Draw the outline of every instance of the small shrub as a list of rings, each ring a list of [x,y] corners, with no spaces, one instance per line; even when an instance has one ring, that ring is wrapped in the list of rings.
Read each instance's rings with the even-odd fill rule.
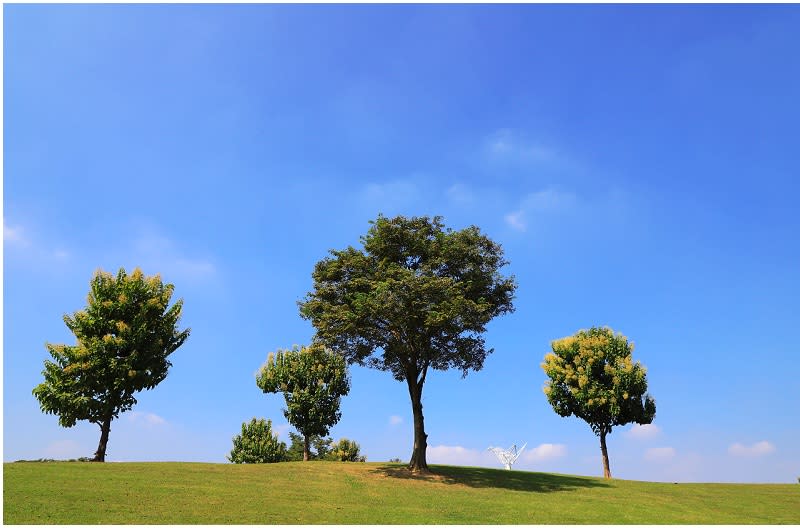
[[[311,435],[309,439],[311,448],[309,460],[329,460],[329,453],[333,440],[329,437],[323,437],[319,435]],[[304,436],[292,432],[288,432],[291,442],[288,448],[287,455],[287,461],[302,461],[304,456]]]
[[[257,419],[253,418],[249,423],[243,423],[241,433],[233,438],[233,448],[227,459],[234,463],[270,463],[286,461],[287,456],[286,444],[278,441],[278,436],[271,431],[271,420]]]
[[[328,456],[330,460],[349,462],[366,462],[366,457],[360,455],[360,447],[357,442],[342,438],[336,443],[332,445]]]
[[[391,463],[402,463],[402,460],[399,458],[392,458],[388,461]]]

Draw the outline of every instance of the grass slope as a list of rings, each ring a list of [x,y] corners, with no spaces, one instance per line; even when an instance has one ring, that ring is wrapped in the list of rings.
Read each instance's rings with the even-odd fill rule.
[[[4,463],[4,524],[467,524],[744,524],[800,524],[800,485],[782,484],[753,485],[739,484],[669,484],[614,480],[551,474],[463,467],[433,466],[434,476],[413,478],[400,464],[315,462],[248,465],[184,463],[63,463]]]

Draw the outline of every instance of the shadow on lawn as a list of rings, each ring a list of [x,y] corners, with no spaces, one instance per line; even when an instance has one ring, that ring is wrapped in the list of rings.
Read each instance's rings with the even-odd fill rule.
[[[441,466],[431,466],[431,474],[424,475],[414,474],[407,470],[405,466],[397,465],[382,465],[372,470],[386,477],[464,485],[476,488],[501,488],[513,490],[543,493],[548,492],[568,491],[577,488],[600,487],[608,487],[608,484],[593,478],[520,471],[511,471],[473,467]]]

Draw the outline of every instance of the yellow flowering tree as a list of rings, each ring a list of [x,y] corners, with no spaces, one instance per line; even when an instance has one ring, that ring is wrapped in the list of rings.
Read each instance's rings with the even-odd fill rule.
[[[189,329],[178,330],[177,326],[182,312],[182,299],[168,306],[175,286],[163,283],[158,275],[146,277],[138,267],[129,276],[122,267],[115,277],[111,273],[97,271],[91,280],[87,307],[64,317],[65,324],[76,337],[76,345],[45,344],[54,361],[45,360],[44,381],[32,390],[43,412],[58,415],[60,425],[70,427],[83,420],[97,424],[101,431],[101,438],[93,461],[104,462],[111,422],[136,404],[135,393],[145,389],[152,389],[165,378],[171,364],[167,359],[189,336]]]
[[[314,437],[327,435],[330,428],[338,422],[341,416],[340,407],[341,397],[349,394],[350,384],[346,362],[343,357],[317,343],[313,343],[307,347],[295,347],[291,350],[279,350],[268,355],[267,361],[262,367],[257,375],[256,384],[266,393],[282,392],[286,403],[283,416],[300,432],[304,439],[303,461],[311,460],[310,444]]]
[[[604,478],[611,478],[606,440],[606,436],[612,432],[612,428],[630,423],[651,424],[656,412],[655,401],[647,392],[646,368],[632,360],[633,344],[625,336],[606,327],[601,328],[593,327],[588,330],[580,330],[575,335],[555,340],[551,344],[552,351],[546,355],[541,366],[548,377],[543,390],[556,413],[564,417],[574,415],[587,422],[595,434],[599,436],[603,462]]]

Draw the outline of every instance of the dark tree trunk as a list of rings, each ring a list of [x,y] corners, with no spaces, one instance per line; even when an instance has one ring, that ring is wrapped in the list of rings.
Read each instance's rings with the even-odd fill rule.
[[[303,461],[309,461],[310,459],[310,440],[308,435],[304,435],[304,444]]]
[[[101,431],[101,435],[97,450],[94,457],[91,461],[100,462],[104,462],[105,458],[110,429],[112,418],[108,417],[100,425]]]
[[[610,470],[608,454],[606,442],[606,436],[607,432],[603,429],[601,429],[600,434],[600,441],[602,457],[603,464],[604,478],[611,479],[611,474]]]
[[[429,470],[426,459],[427,441],[427,435],[424,430],[424,419],[421,400],[422,396],[422,383],[418,383],[415,376],[407,379],[412,406],[414,425],[414,445],[412,454],[408,468],[413,472],[420,473],[428,473]]]

